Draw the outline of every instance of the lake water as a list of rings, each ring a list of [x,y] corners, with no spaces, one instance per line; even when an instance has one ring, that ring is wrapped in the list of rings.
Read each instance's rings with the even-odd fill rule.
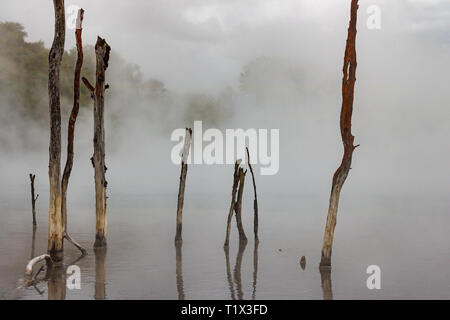
[[[176,193],[168,195],[148,194],[136,195],[112,194],[108,206],[108,251],[95,253],[92,248],[94,237],[94,208],[91,200],[79,200],[69,204],[69,233],[88,250],[88,255],[75,263],[81,268],[81,289],[66,289],[63,269],[49,282],[41,282],[37,286],[41,293],[34,288],[20,288],[25,266],[32,252],[32,231],[30,205],[25,197],[1,197],[0,206],[0,298],[5,299],[43,299],[54,298],[77,299],[321,299],[450,299],[450,293],[450,199],[376,197],[372,196],[351,197],[343,191],[339,211],[332,259],[333,265],[331,274],[320,274],[318,267],[328,199],[324,197],[285,195],[259,196],[260,224],[260,245],[255,249],[253,241],[252,212],[252,197],[245,198],[243,214],[245,229],[250,242],[239,251],[235,220],[233,220],[229,256],[223,250],[226,217],[228,212],[229,196],[205,195],[187,195],[185,200],[182,248],[177,251],[173,243],[175,229]],[[38,226],[35,237],[34,255],[46,253],[47,227],[46,194],[38,200]],[[366,285],[367,276],[366,270],[369,265],[378,265],[381,269],[381,290],[369,290]],[[79,256],[78,251],[66,242],[64,263],[66,267]],[[299,263],[301,256],[306,256],[306,269],[302,269]]]

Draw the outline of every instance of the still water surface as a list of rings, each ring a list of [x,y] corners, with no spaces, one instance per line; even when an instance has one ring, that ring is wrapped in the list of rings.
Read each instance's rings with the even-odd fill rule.
[[[328,199],[310,196],[272,196],[259,199],[260,213],[260,244],[255,249],[252,230],[252,201],[245,202],[243,214],[246,232],[250,242],[239,249],[235,224],[233,220],[230,248],[228,255],[222,248],[229,202],[227,197],[210,195],[187,197],[185,201],[182,248],[175,248],[173,243],[176,206],[176,195],[135,195],[115,194],[109,200],[108,223],[108,248],[106,252],[95,252],[92,248],[95,222],[92,202],[84,201],[70,202],[69,229],[72,236],[88,249],[88,255],[75,263],[81,270],[81,289],[68,290],[65,285],[64,270],[54,276],[52,282],[41,282],[37,286],[41,293],[34,288],[20,288],[25,265],[32,254],[33,236],[29,204],[25,197],[11,197],[0,199],[0,299],[43,299],[54,298],[79,299],[350,299],[450,299],[450,201],[446,199],[432,199],[377,197],[342,198],[336,231],[331,274],[319,274],[318,266]],[[44,200],[38,199],[38,224],[34,244],[34,255],[45,253],[47,237],[47,215]],[[368,290],[366,284],[366,267],[376,264],[381,267],[381,290]],[[80,253],[67,242],[64,261],[66,266],[76,260]],[[301,256],[306,256],[306,269],[302,269],[299,263]]]

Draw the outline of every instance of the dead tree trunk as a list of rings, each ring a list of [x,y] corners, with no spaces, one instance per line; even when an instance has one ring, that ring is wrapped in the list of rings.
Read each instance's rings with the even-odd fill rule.
[[[321,284],[323,296],[324,301],[325,300],[333,300],[332,282],[331,277],[331,270],[330,268],[320,269],[321,280]]]
[[[107,183],[105,175],[106,170],[105,159],[105,141],[104,118],[104,104],[105,82],[105,72],[108,66],[109,58],[111,49],[104,39],[98,37],[95,47],[96,57],[96,84],[94,88],[85,77],[82,78],[83,82],[90,91],[94,101],[94,137],[93,141],[94,147],[94,155],[92,161],[94,166],[95,174],[96,213],[96,237],[94,247],[105,247],[107,243],[106,240],[107,229],[106,192]]]
[[[240,243],[247,242],[247,238],[245,234],[242,222],[242,202],[245,179],[245,177],[247,172],[248,171],[241,168],[239,168],[239,187],[237,200],[235,204],[235,208],[237,227],[239,234],[239,239]]]
[[[32,210],[33,226],[35,226],[37,225],[36,216],[36,212],[35,205],[37,200],[39,196],[39,194],[35,195],[35,186],[34,188],[35,175],[33,174],[29,174],[30,179],[31,183],[31,196]]]
[[[227,220],[226,237],[224,245],[225,248],[229,246],[229,242],[231,226],[231,222],[235,206],[236,200],[236,195],[239,182],[239,168],[241,160],[238,160],[235,162],[233,179],[232,196],[231,203],[229,211]]]
[[[250,156],[248,148],[246,148],[248,159],[248,166],[249,166],[252,177],[253,186],[254,192],[254,236],[255,242],[259,242],[258,231],[259,224],[258,213],[258,208],[257,195],[255,178],[254,174],[253,169],[250,162]]]
[[[182,216],[184,201],[185,185],[188,166],[187,163],[191,141],[192,129],[186,127],[186,133],[184,147],[182,155],[181,171],[180,178],[178,198],[177,211],[176,225],[176,229],[175,244],[182,244]]]
[[[76,29],[75,33],[77,49],[77,58],[74,77],[74,98],[73,107],[70,115],[68,127],[68,135],[67,158],[61,184],[62,192],[61,191],[62,199],[61,208],[63,223],[63,237],[70,242],[80,250],[82,254],[86,254],[86,250],[83,248],[68,235],[67,228],[67,192],[69,180],[73,166],[74,152],[74,142],[75,126],[79,110],[80,86],[80,82],[81,70],[83,63],[82,32],[82,24],[84,13],[84,9],[79,9],[76,24]]]
[[[176,279],[178,296],[178,300],[185,300],[184,286],[182,268],[182,247],[181,243],[177,244],[176,245]]]
[[[351,17],[348,32],[343,69],[342,92],[342,106],[340,118],[340,125],[341,135],[344,147],[344,155],[340,166],[335,173],[333,177],[332,186],[329,204],[328,214],[324,236],[321,257],[320,267],[331,267],[331,257],[333,240],[340,194],[343,185],[351,168],[353,150],[358,146],[353,146],[354,138],[351,132],[351,123],[353,107],[354,87],[356,79],[356,69],[357,65],[356,56],[356,28],[357,20],[358,0],[352,0],[351,5]]]
[[[63,241],[63,231],[61,209],[61,187],[60,183],[61,173],[61,118],[60,101],[59,78],[61,61],[64,52],[65,36],[65,19],[64,0],[53,0],[55,15],[55,21],[54,40],[49,55],[49,75],[48,88],[49,100],[50,122],[49,168],[50,199],[49,208],[48,248],[48,251],[54,260],[58,261],[62,259]]]

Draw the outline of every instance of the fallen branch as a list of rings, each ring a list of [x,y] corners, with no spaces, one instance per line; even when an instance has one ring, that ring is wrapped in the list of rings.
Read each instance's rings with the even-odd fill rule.
[[[43,254],[43,255],[36,257],[30,260],[27,265],[25,271],[25,276],[29,278],[32,278],[33,268],[36,264],[40,262],[45,260],[48,267],[52,265],[53,262],[49,254]]]

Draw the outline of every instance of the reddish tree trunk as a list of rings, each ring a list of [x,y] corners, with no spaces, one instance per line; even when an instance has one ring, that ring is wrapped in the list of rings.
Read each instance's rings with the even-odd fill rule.
[[[357,65],[356,56],[356,31],[357,20],[358,0],[352,0],[351,5],[351,17],[348,32],[344,61],[342,87],[342,99],[343,97],[340,119],[340,125],[341,135],[344,147],[344,153],[340,167],[338,168],[333,177],[331,193],[330,197],[328,214],[324,236],[321,257],[320,267],[331,267],[331,255],[338,207],[340,194],[343,185],[347,177],[351,167],[353,150],[357,147],[353,145],[354,137],[351,132],[353,105],[354,89],[356,78],[356,69]]]

